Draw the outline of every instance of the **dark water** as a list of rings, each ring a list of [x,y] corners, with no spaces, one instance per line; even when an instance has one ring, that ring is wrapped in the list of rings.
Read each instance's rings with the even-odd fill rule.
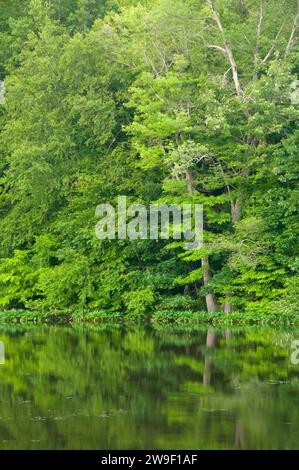
[[[219,331],[180,333],[172,331],[119,330],[103,331],[53,327],[49,329],[39,329],[0,331],[0,339],[6,346],[6,363],[0,366],[0,449],[233,449],[237,448],[262,449],[299,449],[299,365],[291,365],[291,341],[299,338],[299,334],[270,330],[252,329],[229,332]]]

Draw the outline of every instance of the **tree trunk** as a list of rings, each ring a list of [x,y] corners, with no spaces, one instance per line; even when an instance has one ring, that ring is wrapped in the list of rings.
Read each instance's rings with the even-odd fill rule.
[[[231,201],[231,220],[233,225],[237,223],[240,219],[241,215],[241,202],[239,197],[236,201]]]
[[[206,340],[206,344],[207,348],[215,348],[216,344],[216,335],[214,331],[212,330],[208,330]]]
[[[231,221],[234,226],[240,219],[241,217],[241,212],[242,206],[241,201],[241,197],[239,196],[235,201],[231,200]],[[228,300],[231,296],[231,294],[229,293],[225,295],[227,300],[223,303],[222,308],[224,313],[231,313],[233,309],[232,305]]]
[[[193,175],[192,170],[188,169],[186,173],[187,185],[187,187],[189,195],[193,195],[193,194],[195,187],[194,179]]]
[[[228,300],[231,296],[231,294],[226,294],[226,299],[228,299],[224,302],[223,307],[223,312],[226,313],[231,313],[232,311],[232,304],[228,302],[230,301]]]
[[[232,331],[230,330],[225,330],[224,335],[224,336],[226,340],[227,341],[231,340],[232,336]]]
[[[201,259],[201,264],[203,271],[203,280],[204,286],[207,286],[211,278],[209,263],[209,261],[208,257],[206,257]],[[206,300],[207,310],[210,314],[210,312],[215,312],[217,308],[216,300],[214,295],[210,293],[205,296]],[[195,188],[194,183],[194,179],[193,174],[191,169],[188,169],[186,173],[187,184],[188,192],[191,196],[193,193]]]
[[[204,257],[203,259],[202,257],[201,263],[203,271],[203,278],[204,286],[208,285],[211,279],[211,277],[209,265],[209,261],[208,257]],[[214,294],[210,293],[206,294],[206,299],[207,309],[209,313],[211,313],[215,312],[217,308],[216,301]]]
[[[245,431],[243,426],[239,419],[236,420],[235,433],[235,445],[237,449],[241,449],[242,450],[246,448],[246,444]]]
[[[205,358],[204,364],[203,381],[203,385],[207,387],[211,385],[212,371],[213,365],[211,360],[207,355]],[[216,335],[214,331],[212,330],[208,330],[206,340],[206,347],[210,349],[215,348],[216,344]]]

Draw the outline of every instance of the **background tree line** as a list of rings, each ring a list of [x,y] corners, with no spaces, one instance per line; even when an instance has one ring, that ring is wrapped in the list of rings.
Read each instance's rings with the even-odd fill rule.
[[[195,302],[198,309],[232,311],[298,311],[299,278],[298,237],[298,106],[293,98],[298,72],[298,38],[299,0],[114,0],[10,0],[0,1],[0,79],[5,80],[5,103],[0,106],[0,160],[1,164],[0,223],[0,301],[2,308],[24,308],[56,311],[76,308],[122,311],[130,315],[145,315],[153,309],[187,309]],[[197,203],[205,205],[204,247],[191,252],[184,251],[183,243],[145,240],[129,241],[96,240],[94,208],[101,202],[115,202],[119,194],[127,195],[129,202],[152,203]]]

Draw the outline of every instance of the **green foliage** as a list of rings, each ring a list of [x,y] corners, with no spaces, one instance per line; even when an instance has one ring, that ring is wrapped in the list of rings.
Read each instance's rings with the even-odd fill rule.
[[[207,325],[206,324],[225,326],[240,325],[255,325],[290,326],[299,326],[299,316],[294,314],[286,313],[265,313],[264,311],[252,312],[236,312],[226,314],[222,312],[210,313],[203,312],[183,311],[163,310],[154,312],[151,320],[153,324],[181,326],[188,325],[195,326],[199,324]]]
[[[74,325],[78,324],[85,325],[104,325],[123,324],[124,318],[122,314],[116,312],[102,311],[91,311],[87,312],[83,310],[77,310],[70,312],[66,311],[53,313],[37,310],[33,311],[18,309],[11,309],[8,311],[0,312],[0,324],[56,324],[67,325],[71,324]]]
[[[131,0],[48,0],[0,1],[0,80],[5,79],[5,101],[0,106],[0,305],[6,309],[15,308],[51,312],[70,311],[124,313],[131,319],[147,317],[155,310],[168,316],[172,312],[205,310],[208,296],[215,298],[215,310],[234,310],[257,315],[297,313],[299,236],[298,215],[298,107],[292,98],[298,72],[297,29],[293,29],[297,0],[266,1],[261,19],[259,0],[215,2],[216,19],[207,0],[149,0],[138,2]],[[118,195],[127,195],[129,203],[204,204],[204,246],[190,252],[182,249],[183,243],[149,240],[97,240],[95,236],[95,207],[102,202],[114,204]]]
[[[45,312],[39,311],[32,311],[17,309],[11,309],[7,312],[0,312],[0,324],[62,324],[66,324],[68,320],[67,316],[64,314],[50,314]]]
[[[105,311],[92,311],[88,312],[82,311],[76,311],[71,314],[70,321],[75,324],[107,324],[122,323],[124,319],[121,313]]]
[[[124,294],[124,301],[128,314],[128,316],[136,318],[144,316],[154,304],[155,300],[154,293],[151,288],[144,288],[146,289],[141,289],[134,291],[129,292]]]
[[[174,295],[172,296],[163,298],[161,302],[157,305],[156,309],[159,311],[175,311],[182,310],[180,311],[189,310],[194,310],[194,311],[198,309],[198,301],[186,295]]]
[[[0,272],[0,303],[2,307],[12,307],[22,305],[26,305],[27,301],[32,297],[37,276],[33,269],[28,264],[28,253],[25,251],[15,250],[12,258],[4,258],[1,263]]]
[[[271,306],[273,311],[278,313],[283,314],[290,312],[294,314],[298,314],[299,312],[298,298],[299,294],[299,276],[297,275],[285,280],[285,288],[282,295],[279,300],[273,302]]]

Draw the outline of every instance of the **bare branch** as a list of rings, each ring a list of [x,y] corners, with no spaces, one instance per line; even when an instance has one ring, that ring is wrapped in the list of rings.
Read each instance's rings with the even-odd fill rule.
[[[257,33],[257,37],[260,38],[261,34],[263,19],[263,0],[260,0],[260,17],[258,25]]]
[[[147,52],[143,52],[143,56],[145,61],[152,69],[152,71],[157,78],[159,75],[159,73],[156,68],[154,63],[146,53]]]
[[[227,76],[231,69],[231,67],[229,67],[229,69],[223,74],[222,81],[222,85],[223,87],[226,83],[227,81]]]
[[[225,50],[223,47],[216,45],[207,45],[208,48],[215,49],[221,51],[224,55],[228,55],[227,54],[226,48]]]
[[[159,95],[151,84],[148,84],[149,87],[152,91],[158,100],[164,103],[166,103],[166,100],[164,99]]]
[[[212,12],[214,21],[215,21],[220,32],[222,36],[224,48],[220,48],[225,50],[225,54],[231,66],[232,70],[233,78],[237,95],[241,95],[243,92],[242,88],[240,84],[237,65],[231,48],[226,38],[224,30],[219,16],[215,8],[212,0],[207,0]]]
[[[217,12],[215,8],[212,0],[207,0],[213,14],[213,17],[219,29],[223,36],[225,36],[224,30],[221,22]]]
[[[261,35],[263,20],[263,9],[264,11],[263,4],[263,0],[260,0],[260,13],[259,20],[257,28],[257,36],[256,45],[254,53],[254,57],[255,63],[257,63],[259,52],[259,42]]]
[[[285,58],[286,58],[291,50],[294,46],[296,42],[296,34],[298,29],[299,15],[299,0],[297,0],[298,10],[297,8],[297,13],[294,19],[290,36],[286,49],[285,54]]]
[[[271,56],[274,51],[278,40],[280,36],[284,26],[284,24],[283,23],[279,30],[277,34],[271,47],[266,55],[262,61],[263,63],[267,62],[267,61]]]

